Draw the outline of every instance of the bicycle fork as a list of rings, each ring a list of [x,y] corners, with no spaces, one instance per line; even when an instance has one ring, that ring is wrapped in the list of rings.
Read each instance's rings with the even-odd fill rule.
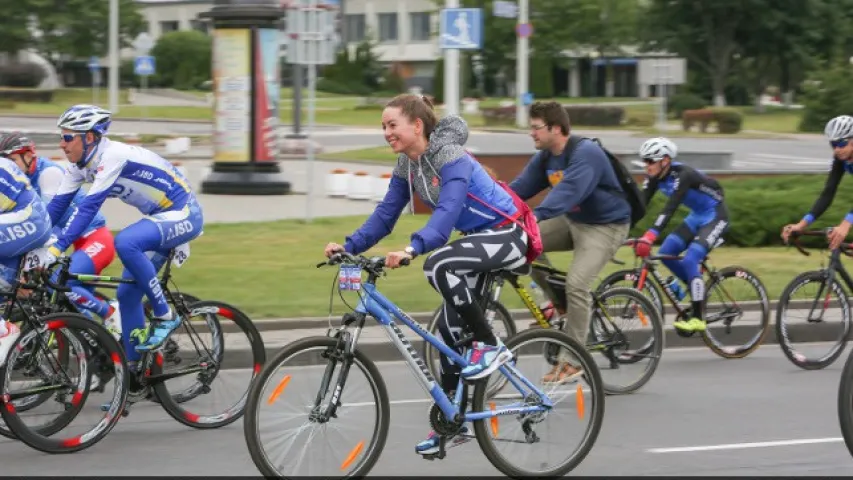
[[[320,423],[326,423],[332,418],[337,418],[336,411],[341,405],[341,395],[353,362],[355,346],[366,318],[366,313],[345,313],[342,320],[343,328],[337,329],[333,337],[338,340],[335,346],[324,351],[320,356],[328,360],[314,404],[308,421]],[[324,408],[323,401],[329,391],[333,378],[335,369],[339,362],[341,365],[336,384],[329,402]],[[357,323],[356,331],[352,333],[346,328],[353,323]],[[326,333],[331,334],[332,328]]]

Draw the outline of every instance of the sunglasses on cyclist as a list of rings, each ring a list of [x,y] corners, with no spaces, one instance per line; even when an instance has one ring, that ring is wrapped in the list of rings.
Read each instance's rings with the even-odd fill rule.
[[[836,148],[842,148],[846,147],[849,143],[849,139],[841,139],[843,140],[830,141],[830,144],[833,149]]]
[[[84,133],[75,133],[71,134],[61,134],[60,136],[62,141],[69,143],[73,141],[76,136],[82,136],[86,134]]]

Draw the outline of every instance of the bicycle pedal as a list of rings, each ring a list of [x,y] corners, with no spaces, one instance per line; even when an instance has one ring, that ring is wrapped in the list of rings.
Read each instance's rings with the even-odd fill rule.
[[[462,336],[460,339],[455,342],[454,342],[453,346],[454,348],[458,348],[463,346],[467,346],[469,344],[473,341],[473,334],[469,334],[469,335]]]

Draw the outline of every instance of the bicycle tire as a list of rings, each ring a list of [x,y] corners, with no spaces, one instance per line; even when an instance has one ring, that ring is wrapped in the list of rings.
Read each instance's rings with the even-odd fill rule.
[[[610,274],[601,281],[596,289],[596,293],[601,294],[609,288],[619,287],[621,282],[630,282],[630,288],[635,288],[641,274],[641,269],[626,269],[617,271]],[[665,308],[663,301],[666,297],[656,282],[647,276],[643,286],[642,293],[649,298],[651,302],[659,312],[661,322],[665,324]]]
[[[780,347],[787,358],[795,365],[805,370],[817,370],[825,368],[835,362],[847,345],[851,324],[851,316],[848,296],[844,288],[838,280],[834,279],[831,289],[840,302],[842,313],[842,320],[844,327],[844,332],[835,348],[826,356],[816,361],[798,357],[788,337],[785,321],[785,314],[787,310],[791,295],[803,284],[818,281],[825,285],[827,278],[825,270],[803,272],[795,277],[785,288],[779,298],[777,306],[775,331]]]
[[[255,381],[266,360],[266,354],[263,340],[257,328],[245,314],[235,307],[223,302],[208,300],[203,300],[187,306],[189,317],[184,319],[184,322],[197,315],[203,315],[207,309],[218,315],[205,315],[206,320],[216,323],[214,328],[221,340],[222,350],[227,350],[225,343],[223,330],[218,319],[219,314],[232,321],[248,337],[252,358],[252,375],[247,390],[236,403],[223,412],[215,415],[202,415],[196,414],[183,407],[189,400],[171,395],[165,383],[161,382],[153,384],[153,389],[161,405],[167,413],[179,422],[190,427],[201,429],[213,429],[228,425],[241,418],[245,411],[246,400],[248,396],[248,390]],[[161,374],[162,365],[152,366],[152,374]],[[214,374],[213,380],[221,367],[220,365]]]
[[[527,472],[519,469],[505,461],[489,440],[491,434],[487,426],[487,419],[475,420],[473,424],[476,438],[481,450],[493,466],[509,477],[553,477],[562,476],[574,469],[585,459],[594,445],[602,428],[605,404],[605,395],[601,374],[589,352],[579,343],[563,332],[555,329],[533,329],[523,331],[508,339],[505,345],[510,351],[517,345],[522,344],[538,337],[558,341],[570,347],[571,355],[578,360],[585,372],[584,376],[589,383],[594,400],[593,404],[592,423],[575,455],[569,462],[546,472]],[[488,391],[486,378],[475,383],[471,411],[480,412],[487,410],[486,405]],[[492,375],[504,375],[497,370]]]
[[[307,337],[291,343],[280,350],[262,369],[256,381],[250,386],[244,422],[244,435],[251,458],[261,474],[267,477],[287,478],[270,463],[264,454],[264,449],[259,439],[259,406],[262,402],[261,397],[264,387],[281,364],[300,351],[320,347],[335,349],[339,341],[330,337]],[[367,447],[367,454],[363,456],[356,468],[347,477],[360,477],[368,474],[380,457],[387,440],[390,421],[390,402],[386,386],[378,368],[362,351],[355,349],[351,359],[361,365],[374,394],[374,399],[380,407],[380,412],[377,416],[376,434]]]
[[[440,351],[424,339],[422,350],[422,356],[432,376],[436,379],[440,381],[439,360]],[[495,322],[499,319],[503,324],[507,332],[507,338],[511,338],[517,334],[517,328],[512,316],[508,309],[500,302],[490,302],[496,311]],[[435,311],[431,320],[426,330],[441,340],[441,336],[438,327],[438,323],[442,306],[439,306]]]
[[[707,305],[709,297],[712,291],[727,278],[740,278],[745,280],[757,290],[762,311],[761,320],[761,333],[749,342],[733,350],[721,346],[714,341],[712,333],[707,329],[702,332],[702,338],[709,349],[720,357],[728,359],[737,359],[746,357],[760,347],[770,329],[770,304],[768,295],[764,285],[755,273],[744,267],[737,265],[731,265],[717,271],[712,282],[707,286],[705,294],[705,313],[707,319]]]
[[[842,371],[839,383],[838,392],[837,405],[840,429],[841,429],[845,444],[851,456],[853,456],[853,350],[848,355],[848,356]]]
[[[0,409],[4,422],[20,441],[37,450],[52,454],[77,452],[95,445],[113,429],[121,417],[120,413],[124,408],[127,400],[128,374],[126,358],[119,344],[105,328],[82,315],[68,312],[61,312],[44,316],[39,320],[47,331],[65,329],[77,337],[81,344],[100,349],[113,361],[113,374],[119,379],[116,383],[119,387],[113,395],[110,409],[105,413],[105,417],[91,431],[68,438],[55,438],[56,433],[50,436],[41,434],[24,424],[10,404],[5,404]],[[84,404],[89,392],[91,375],[84,379],[85,386],[81,390],[79,385],[74,397],[75,417]],[[2,397],[9,395],[7,381],[10,375],[7,361],[0,369],[0,403],[4,403]],[[12,351],[30,336],[27,332],[23,332],[12,347]],[[92,360],[87,358],[87,363]]]
[[[637,355],[651,355],[651,361],[645,373],[636,381],[630,385],[619,387],[607,382],[605,375],[602,371],[603,388],[607,395],[619,395],[632,393],[643,387],[653,376],[660,363],[665,344],[665,337],[663,324],[659,314],[650,300],[636,289],[627,287],[612,287],[599,295],[599,304],[605,304],[605,299],[615,296],[629,297],[642,306],[645,311],[649,312],[652,329],[652,341],[650,345],[645,345],[630,356],[624,356],[624,353],[617,356],[617,363],[622,364],[635,364],[642,358]],[[600,309],[597,305],[593,305],[592,316]],[[596,321],[592,317],[590,321]]]

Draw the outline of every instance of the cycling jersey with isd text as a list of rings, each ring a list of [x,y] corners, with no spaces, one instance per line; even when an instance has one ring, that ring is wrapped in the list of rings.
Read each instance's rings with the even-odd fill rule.
[[[644,190],[646,194],[647,205],[657,190],[661,191],[670,199],[653,224],[652,229],[658,234],[664,229],[679,205],[683,204],[695,214],[708,214],[712,216],[717,206],[723,202],[723,190],[717,181],[705,175],[693,168],[678,162],[673,162],[666,176],[662,178],[653,177],[647,178],[644,184]]]
[[[93,183],[55,246],[59,251],[64,251],[86,228],[107,197],[117,197],[127,204],[135,207],[146,216],[184,208],[193,197],[191,190],[185,177],[170,163],[155,153],[143,148],[103,138],[98,144],[91,160],[83,168],[74,163],[67,166],[62,185],[48,208],[51,220],[59,218],[66,210],[83,183]]]
[[[59,165],[43,157],[37,157],[34,174],[30,175],[30,179],[32,186],[39,195],[45,204],[49,204],[57,192],[63,180],[64,174],[64,169]],[[75,207],[79,204],[86,195],[85,192],[78,191],[71,203],[71,207],[66,209],[66,212],[55,226],[64,227],[75,211]],[[107,222],[99,210],[94,216],[91,222],[84,232],[92,231],[105,226]]]
[[[803,220],[810,224],[822,215],[831,204],[837,190],[837,188],[845,172],[853,174],[853,164],[838,159],[834,159],[830,173],[823,190],[808,213],[804,216]],[[845,220],[853,223],[853,209],[845,216]]]
[[[32,188],[31,183],[27,177],[17,166],[14,162],[4,157],[0,157],[0,213],[15,211],[25,207],[31,203],[37,194]]]

